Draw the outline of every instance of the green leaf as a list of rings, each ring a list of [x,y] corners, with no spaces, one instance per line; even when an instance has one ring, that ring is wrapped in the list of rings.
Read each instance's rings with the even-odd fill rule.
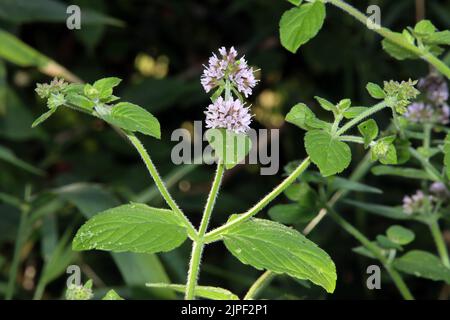
[[[314,129],[324,129],[329,127],[330,125],[326,122],[316,118],[315,114],[305,104],[301,103],[291,108],[290,112],[286,116],[286,121],[295,125],[306,131]]]
[[[112,94],[113,92],[113,88],[120,84],[121,80],[120,78],[114,77],[107,77],[109,78],[104,78],[96,81],[93,85],[93,86],[99,93],[99,98],[103,100],[109,98]]]
[[[450,133],[448,133],[444,141],[443,151],[444,153],[444,161],[445,171],[447,175],[447,176],[450,180]]]
[[[76,93],[71,93],[66,96],[66,101],[71,104],[75,105],[89,112],[90,112],[94,109],[95,103],[91,100],[83,95]]]
[[[429,180],[433,181],[432,177],[428,173],[423,170],[412,168],[398,167],[394,166],[380,165],[381,166],[376,166],[371,169],[372,173],[377,176],[387,175],[396,176],[407,178],[423,180]]]
[[[390,55],[396,59],[398,60],[413,59],[418,59],[419,57],[410,51],[406,49],[387,39],[382,40],[382,46],[385,51]],[[393,37],[394,36],[399,40],[397,41],[406,42],[410,42],[409,37],[412,37],[406,31],[404,34],[398,33],[393,33]]]
[[[378,160],[383,164],[387,165],[392,164],[397,164],[397,153],[395,147],[393,143],[395,139],[395,136],[390,136],[379,139],[371,148],[371,157],[372,161]]]
[[[422,20],[418,22],[414,28],[414,33],[415,33],[419,35],[425,35],[435,33],[437,29],[436,28],[432,23],[431,21],[427,20]]]
[[[196,286],[195,289],[194,294],[196,297],[214,300],[239,300],[238,296],[234,294],[228,290],[222,288],[209,286]],[[161,288],[173,290],[181,293],[185,293],[186,287],[185,285],[174,284],[158,283],[149,283],[145,286],[153,288]]]
[[[311,158],[311,161],[319,167],[321,174],[325,177],[339,173],[346,169],[350,163],[351,159],[351,150],[347,144],[334,138],[327,132],[317,130],[307,131],[305,138],[305,147],[308,154]]]
[[[143,204],[129,204],[110,209],[98,214],[84,224],[78,231],[73,241],[73,249],[78,251],[95,249],[117,252],[152,253],[169,251],[179,246],[187,239],[187,230],[171,210],[153,208]]]
[[[393,264],[395,268],[402,272],[413,275],[417,277],[425,278],[430,280],[439,281],[443,281],[450,285],[450,269],[446,268],[442,263],[439,258],[432,254],[424,251],[414,250],[407,253],[401,257],[394,260]]]
[[[334,291],[337,277],[335,266],[328,254],[297,231],[275,222],[259,219],[254,219],[240,224],[223,234],[224,242],[229,251],[244,264],[248,264],[260,270],[265,269],[272,271],[279,274],[285,273],[298,279],[311,281],[315,284],[323,287],[327,292],[331,293]]]
[[[215,152],[215,156],[225,165],[226,169],[230,169],[238,164],[243,161],[252,148],[251,139],[245,134],[238,134],[228,130],[224,129],[208,129],[205,134],[208,141],[210,145]]]
[[[126,130],[134,132],[139,132],[143,134],[152,136],[159,139],[161,134],[159,121],[151,114],[140,106],[126,102],[122,102],[115,105],[109,110],[105,112],[98,110],[101,118],[111,124]]]
[[[426,37],[424,40],[427,44],[442,45],[450,45],[450,31],[448,30],[444,30],[446,31],[437,32]]]
[[[106,294],[102,299],[103,300],[124,300],[115,290],[111,289]]]
[[[343,178],[339,177],[333,177],[331,183],[329,187],[332,190],[347,190],[352,191],[363,192],[379,194],[384,193],[380,189],[358,182]]]
[[[389,249],[387,250],[393,249],[397,250],[402,251],[403,249],[400,245],[392,241],[387,237],[383,235],[379,235],[376,237],[377,243],[378,245],[385,249]]]
[[[45,121],[56,112],[57,108],[58,107],[50,109],[49,110],[40,116],[32,123],[31,127],[34,128],[39,125]]]
[[[415,238],[415,233],[408,229],[398,225],[395,225],[388,228],[387,232],[387,236],[391,241],[400,245],[406,245],[413,241]]]
[[[301,203],[296,203],[292,204],[281,204],[273,206],[269,209],[268,214],[272,220],[285,224],[289,224],[304,223],[311,221],[315,217],[317,213],[315,208],[307,206],[301,205]]]
[[[315,98],[318,102],[322,108],[328,111],[336,111],[337,109],[335,105],[329,101],[323,98],[316,96],[315,97]]]
[[[410,218],[406,215],[400,207],[392,207],[381,205],[374,204],[352,200],[344,200],[344,202],[351,205],[364,210],[369,213],[393,219],[400,220],[406,220]]]
[[[352,119],[356,117],[362,113],[368,110],[368,108],[366,107],[351,107],[344,111],[343,114],[346,119]]]
[[[44,175],[43,171],[20,159],[15,155],[13,151],[7,148],[0,145],[0,159],[28,172],[31,173],[38,175]]]
[[[376,121],[372,119],[370,119],[358,125],[358,129],[362,136],[364,140],[364,147],[367,148],[373,140],[374,141],[378,136],[379,130]]]
[[[383,89],[378,85],[374,83],[368,83],[366,87],[367,90],[372,97],[376,99],[383,99],[387,96],[386,95]]]
[[[294,53],[298,50],[300,46],[304,44],[314,37],[315,37],[322,27],[326,15],[325,4],[320,1],[316,1],[313,3],[308,3],[295,8],[293,8],[285,12],[281,18],[280,23],[280,39],[283,46],[292,53]]]

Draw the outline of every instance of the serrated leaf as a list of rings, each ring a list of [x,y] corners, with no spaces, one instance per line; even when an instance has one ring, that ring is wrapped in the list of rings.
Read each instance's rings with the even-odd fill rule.
[[[228,290],[222,288],[209,286],[196,286],[195,289],[194,294],[196,297],[214,300],[239,300],[239,297]],[[186,287],[185,285],[176,284],[156,283],[150,283],[145,285],[148,287],[155,288],[161,288],[173,290],[181,293],[185,293]]]
[[[305,148],[313,163],[317,165],[321,173],[324,177],[336,174],[341,172],[349,166],[351,159],[351,150],[347,144],[332,137],[329,133],[318,130],[307,131],[305,138]]]
[[[109,98],[112,94],[113,92],[113,88],[120,84],[121,80],[120,78],[114,77],[107,77],[109,78],[105,78],[97,80],[93,85],[93,86],[99,93],[99,98],[101,99],[105,99]]]
[[[337,277],[335,266],[328,254],[297,231],[275,222],[259,219],[252,219],[252,220],[242,223],[223,234],[224,242],[229,251],[244,264],[248,264],[258,269],[266,269],[274,272],[280,274],[284,273],[301,280],[308,280],[324,288],[327,292],[331,293],[334,291]]]
[[[100,117],[109,123],[126,130],[134,132],[139,132],[143,134],[152,136],[160,140],[160,126],[159,122],[151,113],[139,106],[128,102],[122,102],[113,106],[112,109],[104,113],[100,113]]]
[[[311,109],[303,103],[299,103],[292,108],[286,116],[286,121],[295,125],[306,131],[314,129],[324,129],[330,126],[328,123],[317,118]]]
[[[187,239],[187,231],[172,211],[164,209],[153,208],[143,204],[129,204],[110,209],[96,215],[85,223],[78,231],[73,241],[73,249],[78,251],[96,249],[117,252],[152,253],[169,251],[179,246]]]
[[[362,136],[364,141],[364,147],[367,148],[373,140],[374,141],[378,136],[379,130],[376,121],[372,119],[369,119],[358,125],[358,129]]]
[[[31,127],[34,128],[39,125],[45,121],[56,112],[57,108],[53,108],[51,109],[50,109],[46,112],[40,116],[32,123]]]
[[[280,39],[283,46],[292,53],[294,53],[298,50],[300,46],[304,44],[314,37],[315,37],[322,27],[326,14],[324,2],[316,1],[313,3],[308,3],[291,9],[285,12],[281,18],[280,23]]]
[[[383,89],[378,85],[374,83],[368,83],[366,87],[367,90],[372,97],[376,99],[383,99],[387,96],[386,95]]]
[[[224,129],[209,129],[205,134],[206,137],[210,145],[215,152],[215,156],[225,165],[226,169],[230,169],[242,162],[250,151],[252,146],[250,138],[245,134],[238,134],[228,130]]]
[[[418,250],[414,250],[405,254],[401,257],[394,260],[393,264],[396,269],[402,272],[413,275],[417,277],[425,278],[430,280],[439,281],[443,281],[450,285],[450,269],[445,267],[437,256],[427,252]]]
[[[447,176],[450,180],[450,133],[448,133],[444,141],[443,151],[444,155],[444,161],[445,171],[447,175]]]
[[[394,226],[389,227],[387,231],[387,236],[391,241],[400,245],[406,245],[413,241],[415,238],[415,233],[410,230],[401,226],[397,225],[392,225]]]

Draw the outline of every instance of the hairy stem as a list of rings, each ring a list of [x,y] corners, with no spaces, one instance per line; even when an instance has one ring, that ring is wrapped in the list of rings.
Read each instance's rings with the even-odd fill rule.
[[[201,258],[204,246],[204,238],[215,203],[219,190],[224,172],[224,164],[219,162],[217,166],[216,172],[211,189],[209,194],[199,229],[198,234],[198,239],[194,240],[191,257],[188,276],[186,287],[185,300],[191,300],[195,298],[195,288],[197,284],[198,276],[200,269]]]
[[[225,224],[220,227],[213,230],[205,235],[205,242],[208,243],[216,241],[221,238],[221,234],[233,227],[247,220],[255,215],[260,211],[280,194],[289,186],[307,169],[311,162],[309,157],[307,157],[287,178],[272,191],[256,204],[246,212],[240,215],[235,219]]]
[[[372,21],[372,26],[374,26],[370,29],[379,34],[386,39],[407,50],[421,58],[435,67],[439,71],[443,74],[450,79],[450,68],[444,63],[428,51],[421,49],[410,43],[404,40],[402,36],[400,36],[392,31],[377,24]],[[349,4],[341,0],[327,0],[327,2],[341,9],[352,16],[366,26],[369,19],[367,16]]]
[[[265,272],[253,283],[253,284],[249,289],[243,299],[246,300],[252,300],[256,299],[260,292],[266,288],[270,283],[275,276],[275,274],[269,270]]]
[[[447,248],[438,224],[437,219],[433,219],[432,222],[429,223],[429,227],[438,251],[438,252],[443,264],[448,268],[450,268],[450,262]]]
[[[187,229],[188,234],[191,239],[197,239],[197,233],[195,229],[189,220],[184,214],[173,199],[166,187],[164,183],[158,173],[148,153],[145,148],[140,141],[134,134],[130,133],[125,134],[136,149],[140,155],[146,166],[158,189],[165,200],[167,204],[173,211],[184,223]]]
[[[354,118],[339,129],[336,134],[341,135],[368,117],[380,111],[386,107],[387,107],[386,103],[383,101],[379,103],[363,112],[356,117]]]

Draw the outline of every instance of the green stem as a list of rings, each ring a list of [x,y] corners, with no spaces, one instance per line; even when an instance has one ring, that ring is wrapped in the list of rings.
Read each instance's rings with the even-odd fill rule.
[[[136,149],[140,155],[146,166],[158,189],[168,205],[173,211],[184,223],[187,229],[189,237],[193,240],[197,238],[197,233],[195,229],[189,220],[184,214],[173,199],[166,187],[164,183],[158,173],[148,153],[145,148],[140,141],[134,134],[125,132],[125,134]]]
[[[207,201],[201,222],[198,233],[198,238],[194,240],[193,245],[188,276],[186,287],[185,300],[191,300],[195,298],[195,288],[197,284],[197,281],[200,268],[201,258],[205,243],[204,238],[215,203],[219,190],[224,173],[225,168],[223,163],[218,162],[217,168],[215,176],[213,182]]]
[[[450,268],[450,262],[448,253],[447,248],[438,224],[437,219],[433,219],[432,222],[429,223],[429,227],[435,243],[437,248],[438,252],[443,264],[448,268]]]
[[[434,181],[437,181],[444,182],[439,172],[429,161],[429,160],[420,153],[413,148],[411,147],[409,150],[412,156],[418,160],[424,168]]]
[[[246,212],[240,215],[235,219],[225,224],[220,227],[213,230],[205,235],[205,243],[209,243],[217,241],[221,238],[221,234],[233,227],[247,220],[258,213],[260,211],[280,194],[298,178],[308,167],[311,161],[309,157],[307,157],[285,180],[272,191],[256,204]]]
[[[341,135],[347,131],[360,122],[373,114],[378,112],[387,107],[386,103],[383,101],[368,109],[360,114],[355,118],[348,122],[340,129],[336,133],[338,136]]]
[[[360,144],[364,144],[364,139],[360,137],[355,136],[351,136],[343,135],[344,136],[340,136],[339,139],[340,141],[351,142]]]
[[[408,42],[400,35],[395,33],[388,29],[374,23],[373,22],[374,27],[371,29],[375,32],[379,34],[386,39],[407,50],[411,52],[424,60],[434,66],[434,67],[448,78],[450,79],[450,68],[444,63],[428,51],[423,50]],[[349,14],[366,26],[369,18],[364,14],[349,4],[341,0],[327,0],[327,2],[341,9]]]
[[[328,206],[327,209],[329,214],[335,221],[338,224],[345,230],[355,238],[375,256],[383,265],[388,272],[399,291],[404,299],[409,300],[413,300],[414,298],[411,293],[406,284],[403,280],[401,276],[391,265],[379,247],[373,243],[360,232],[352,225],[339,215],[332,207]]]
[[[28,215],[30,210],[29,205],[25,204],[22,209],[16,240],[13,257],[9,273],[9,277],[8,284],[5,296],[5,299],[8,300],[12,299],[14,295],[16,279],[20,262],[20,255],[24,243],[26,238],[28,221]]]
[[[270,283],[275,276],[275,274],[269,270],[268,270],[262,274],[253,284],[245,295],[243,300],[252,300],[256,299],[260,292],[266,288]]]

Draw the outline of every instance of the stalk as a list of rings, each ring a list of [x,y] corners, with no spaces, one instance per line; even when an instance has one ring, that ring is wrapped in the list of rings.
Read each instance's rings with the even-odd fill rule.
[[[188,234],[191,239],[197,239],[197,233],[195,229],[189,220],[184,214],[178,206],[168,191],[164,183],[158,173],[148,153],[145,148],[140,141],[134,134],[130,133],[125,133],[128,138],[140,155],[146,166],[148,171],[153,179],[158,189],[168,205],[173,211],[184,223],[187,229]]]
[[[246,212],[242,214],[237,218],[225,224],[220,227],[213,230],[205,235],[205,243],[210,243],[219,240],[222,234],[231,228],[247,220],[259,212],[280,194],[298,178],[308,167],[311,162],[309,157],[307,157],[285,180],[272,191],[256,204]]]
[[[429,223],[429,227],[438,251],[440,257],[443,264],[448,268],[450,268],[450,261],[445,241],[444,240],[437,221],[436,219],[433,219],[433,221]]]
[[[204,238],[214,206],[219,190],[224,173],[224,164],[219,161],[214,179],[207,201],[198,233],[198,238],[193,240],[193,245],[188,276],[187,280],[185,298],[187,300],[191,300],[195,298],[195,288],[197,284],[197,281],[200,268],[202,254],[205,243]]]

